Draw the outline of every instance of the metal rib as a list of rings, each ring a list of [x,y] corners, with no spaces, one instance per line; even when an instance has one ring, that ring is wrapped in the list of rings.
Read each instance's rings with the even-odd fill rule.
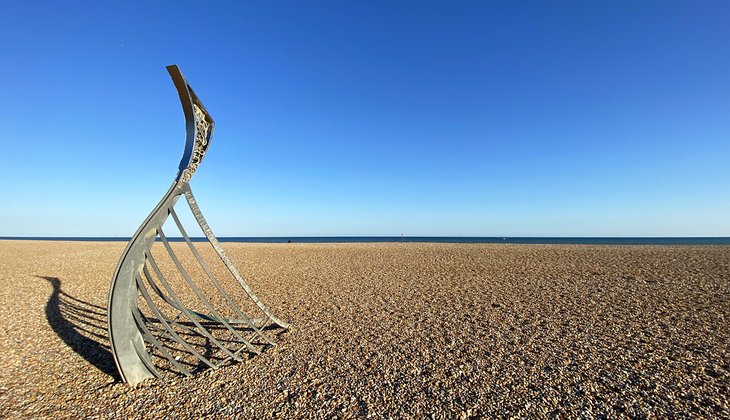
[[[233,357],[237,361],[243,360],[234,355],[229,349],[222,344],[214,337],[191,315],[186,311],[181,311],[185,316],[199,328],[199,333],[203,335],[207,338],[229,356]],[[163,275],[150,252],[147,256],[153,270],[167,292],[179,307],[184,307],[181,301]],[[159,229],[160,237],[163,238],[161,229]],[[184,273],[184,278],[185,276],[187,281],[187,273]],[[166,239],[163,239],[163,243],[166,243]]]
[[[202,319],[214,322],[219,322],[219,319],[186,308],[182,308],[177,305],[174,300],[173,300],[165,294],[153,280],[146,267],[146,265],[143,269],[145,274],[145,278],[152,289],[163,301],[172,307],[181,312],[187,312],[192,315]],[[230,323],[233,323],[229,320],[226,320]],[[178,326],[182,324],[177,323]]]
[[[280,326],[284,328],[288,328],[289,324],[280,319],[258,298],[250,287],[240,274],[223,249],[207,223],[198,206],[189,185],[186,185],[183,190],[187,201],[196,220],[207,238],[215,250],[230,272],[235,278],[255,304],[262,310],[267,317]]]
[[[141,349],[136,345],[134,349],[140,359],[144,364],[156,378],[160,377],[159,373],[154,366],[145,346],[143,345]]]
[[[170,213],[181,234],[195,258],[207,275],[214,287],[218,290],[229,305],[240,316],[244,323],[248,324],[258,335],[271,345],[275,345],[268,335],[259,329],[254,323],[241,309],[232,299],[225,290],[219,283],[208,267],[206,263],[193,244],[173,208],[171,208]],[[231,320],[226,319],[225,322],[231,323]]]
[[[198,335],[197,331],[191,328],[183,323],[177,321],[179,317],[183,315],[183,311],[187,311],[193,315],[197,315],[191,311],[186,309],[182,309],[178,308],[174,301],[168,299],[155,283],[146,265],[143,268],[144,278],[150,286],[166,303],[170,304],[170,306],[179,311],[175,318],[171,319],[168,317],[163,316],[168,323],[172,326],[176,326],[182,329],[189,334]]]
[[[182,265],[170,245],[161,228],[157,230],[164,246],[178,270],[182,275],[188,285],[193,291],[203,305],[210,310],[217,319],[217,321],[223,325],[248,347],[250,351],[260,354],[261,350],[252,344],[235,330],[215,308],[209,301],[196,285],[187,271]]]
[[[143,283],[137,278],[138,289],[149,306],[167,331],[171,336],[171,338],[182,346],[195,357],[213,369],[218,369],[217,365],[200,354],[170,326],[166,320],[165,316],[160,311],[154,303],[151,298]]]
[[[175,360],[158,340],[154,336],[146,326],[138,307],[133,310],[133,315],[137,325],[143,332],[143,337],[152,344],[155,348],[159,350],[164,357],[177,369],[186,376],[191,376],[191,373],[184,367]]]
[[[177,227],[192,253],[218,291],[220,292],[230,307],[243,318],[248,318],[237,304],[234,303],[230,297],[220,285],[208,267],[207,264],[192,243],[187,233],[179,219],[173,207],[171,208],[170,213]]]

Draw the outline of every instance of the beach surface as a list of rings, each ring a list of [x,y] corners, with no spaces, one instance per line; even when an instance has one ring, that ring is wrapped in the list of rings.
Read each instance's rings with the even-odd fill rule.
[[[235,264],[262,300],[293,324],[291,330],[276,337],[278,345],[242,362],[216,370],[204,370],[192,378],[170,376],[131,387],[119,381],[107,338],[106,302],[110,281],[125,242],[0,241],[0,354],[0,417],[144,417],[181,416],[302,417],[434,417],[465,418],[484,416],[609,416],[664,417],[683,414],[730,418],[730,246],[616,246],[390,243],[368,244],[223,244]]]

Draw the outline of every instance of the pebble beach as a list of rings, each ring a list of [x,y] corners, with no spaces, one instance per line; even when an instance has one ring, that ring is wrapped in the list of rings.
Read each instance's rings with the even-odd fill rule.
[[[107,339],[106,306],[110,281],[125,242],[0,241],[0,353],[0,418],[127,417],[357,418],[600,417],[730,417],[730,246],[613,246],[399,243],[278,244],[224,243],[223,247],[260,298],[291,323],[291,329],[276,336],[277,344],[259,355],[217,370],[207,369],[189,378],[173,375],[132,386],[120,382]]]

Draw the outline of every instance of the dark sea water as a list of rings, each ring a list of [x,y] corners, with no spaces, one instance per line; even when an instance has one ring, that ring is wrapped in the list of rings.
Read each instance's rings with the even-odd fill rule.
[[[371,236],[337,236],[323,237],[223,237],[217,238],[222,242],[263,243],[286,243],[290,241],[294,243],[339,243],[406,242],[466,243],[541,244],[574,244],[597,245],[730,245],[730,237],[445,237],[441,236],[429,237]],[[130,237],[0,237],[0,240],[50,240],[83,241],[128,242]],[[170,237],[169,241],[182,241],[182,238]],[[205,238],[192,238],[193,241],[205,241]]]

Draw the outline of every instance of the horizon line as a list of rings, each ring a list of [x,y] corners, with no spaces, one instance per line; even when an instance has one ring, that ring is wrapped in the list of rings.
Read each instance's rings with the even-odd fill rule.
[[[278,239],[293,238],[473,238],[477,239],[481,238],[496,239],[502,238],[513,239],[530,239],[534,238],[545,239],[639,239],[647,238],[686,239],[702,238],[715,239],[730,239],[730,235],[725,236],[721,235],[683,235],[679,236],[657,235],[634,236],[630,235],[599,235],[595,236],[583,235],[551,236],[553,235],[536,235],[532,236],[528,235],[470,235],[282,235],[262,236],[258,235],[250,236],[244,236],[233,235],[229,236],[218,236],[218,239],[225,238],[249,238],[253,239],[264,238]],[[47,235],[0,235],[0,240],[11,239],[28,239],[33,238],[56,239],[79,238],[77,239],[90,238],[106,238],[131,239],[133,236],[107,235],[85,235],[81,236],[59,235],[55,236]],[[205,239],[205,236],[190,236],[190,238],[198,238]],[[170,238],[182,238],[182,236],[167,236]]]

